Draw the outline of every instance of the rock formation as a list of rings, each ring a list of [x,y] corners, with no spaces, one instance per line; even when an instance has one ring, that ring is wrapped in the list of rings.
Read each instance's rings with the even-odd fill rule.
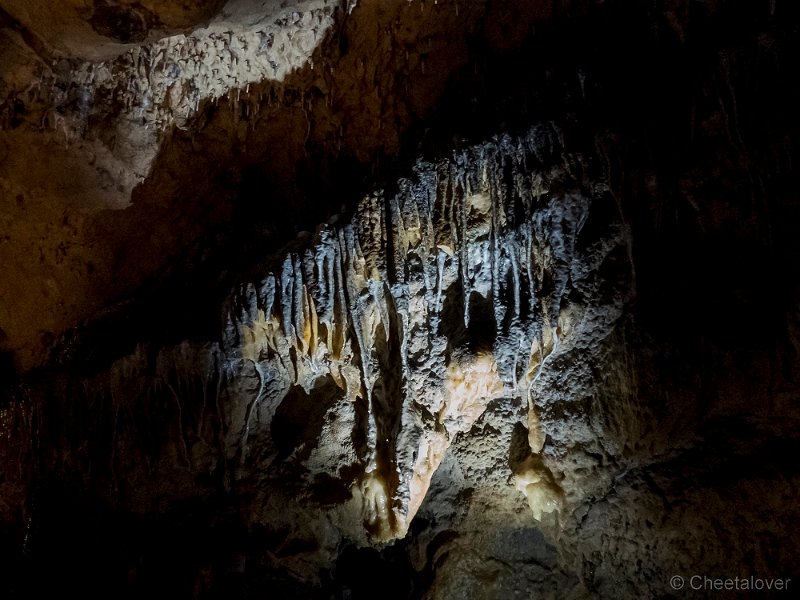
[[[257,2],[0,2],[0,378],[0,542],[4,585],[11,599],[67,592],[91,597],[250,598],[667,598],[791,594],[798,558],[794,542],[800,528],[794,453],[799,446],[800,272],[798,177],[798,10],[787,2],[592,1],[518,2]]]

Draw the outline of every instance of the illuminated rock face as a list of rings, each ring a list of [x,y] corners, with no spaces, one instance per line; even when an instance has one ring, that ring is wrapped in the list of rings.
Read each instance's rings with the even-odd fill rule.
[[[264,87],[307,65],[332,26],[335,6],[326,0],[285,3],[243,0],[228,2],[16,2],[0,2],[0,134],[0,200],[5,236],[0,259],[7,266],[0,275],[0,324],[19,370],[27,370],[43,363],[46,339],[86,317],[110,299],[99,289],[122,291],[128,275],[107,273],[114,259],[98,247],[125,236],[126,225],[114,225],[111,236],[102,234],[99,213],[133,208],[135,191],[146,183],[160,154],[176,132],[188,131],[201,112],[222,102],[228,114],[254,121],[266,99]],[[161,249],[152,249],[148,257],[135,260],[148,275],[165,264]],[[31,308],[37,303],[53,304],[36,318]],[[236,133],[236,143],[242,144],[243,133]]]
[[[605,357],[616,348],[633,284],[626,231],[608,187],[581,175],[587,159],[564,150],[558,126],[546,122],[520,137],[501,136],[436,163],[419,162],[393,195],[378,191],[363,198],[354,214],[338,216],[257,269],[263,275],[240,286],[227,302],[220,342],[203,346],[187,343],[153,353],[144,347],[83,384],[84,393],[68,413],[85,401],[105,405],[110,422],[90,420],[87,428],[111,431],[110,453],[100,470],[112,496],[135,511],[150,512],[165,491],[177,502],[202,479],[220,480],[238,500],[248,526],[288,532],[287,540],[303,540],[310,548],[276,563],[319,586],[317,570],[334,561],[342,542],[376,546],[406,536],[420,512],[471,532],[541,526],[555,534],[568,514],[603,483],[588,466],[600,451],[599,438],[625,445],[624,432],[602,424],[585,396],[602,383],[588,372],[603,370]],[[35,419],[37,408],[22,402],[20,411],[7,413],[5,429],[13,437],[15,419]],[[73,468],[98,470],[79,458]],[[11,449],[24,447],[31,439],[18,438]],[[147,432],[155,425],[170,438]],[[85,434],[64,430],[68,438]],[[606,460],[625,461],[612,453]]]
[[[575,417],[587,420],[586,431],[561,435],[552,413],[577,409],[583,398],[555,399],[540,382],[553,378],[551,367],[578,375],[578,369],[558,364],[583,347],[594,346],[594,355],[582,357],[582,369],[597,362],[619,321],[631,282],[624,231],[610,194],[603,185],[570,177],[557,126],[546,124],[518,140],[506,137],[472,148],[438,164],[418,163],[412,179],[401,181],[396,195],[375,194],[363,199],[350,223],[322,226],[308,247],[289,251],[279,267],[245,287],[233,301],[225,345],[232,380],[256,376],[251,395],[236,394],[229,427],[229,454],[242,453],[239,476],[262,478],[277,460],[288,460],[309,480],[321,478],[351,492],[352,513],[359,513],[370,538],[385,540],[404,536],[454,438],[468,434],[493,400],[513,405],[509,423],[530,427],[531,457],[509,467],[509,441],[498,438],[492,455],[498,474],[516,474],[537,518],[559,510],[561,480],[579,486],[559,463],[550,470],[548,453],[564,454],[610,432],[590,427],[591,411]],[[338,433],[330,439],[322,429],[297,437],[287,459],[270,437],[270,423],[294,386],[302,387],[309,403],[329,406],[322,422],[335,421]],[[587,222],[606,220],[603,235],[589,241],[582,233]],[[356,521],[338,524],[357,539]],[[349,422],[343,422],[341,404],[352,405]],[[599,267],[614,257],[620,262],[606,273]],[[262,449],[260,459],[244,453],[249,445]],[[350,462],[341,464],[342,443]]]
[[[172,35],[192,32],[207,25],[238,28],[271,22],[286,17],[291,20],[292,14],[299,15],[313,7],[327,4],[324,0],[315,3],[303,1],[279,2],[272,0],[201,0],[194,2],[172,2],[168,0],[119,1],[105,0],[91,0],[87,2],[71,0],[55,3],[44,0],[4,0],[0,6],[11,17],[38,39],[38,43],[60,54],[96,62],[108,59],[125,52],[134,44],[151,43]]]

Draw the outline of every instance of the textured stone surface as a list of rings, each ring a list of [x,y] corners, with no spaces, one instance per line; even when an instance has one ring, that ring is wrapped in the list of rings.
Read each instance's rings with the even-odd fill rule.
[[[600,367],[630,294],[631,278],[623,226],[606,187],[570,177],[566,166],[582,159],[563,150],[556,125],[543,123],[521,138],[501,137],[436,164],[418,163],[412,179],[401,181],[394,197],[379,191],[362,200],[351,221],[322,225],[313,239],[290,250],[258,280],[244,285],[231,297],[221,344],[201,348],[186,344],[152,354],[144,349],[115,363],[109,372],[85,383],[86,398],[75,398],[77,411],[84,402],[106,404],[110,420],[91,427],[111,433],[109,461],[103,468],[113,497],[137,510],[150,510],[163,476],[173,477],[172,494],[181,496],[182,481],[217,471],[243,504],[248,524],[288,531],[291,539],[308,539],[309,549],[279,563],[312,583],[317,569],[331,562],[344,539],[365,546],[404,537],[421,506],[426,513],[445,510],[450,527],[465,522],[468,530],[532,526],[534,518],[555,524],[599,482],[574,468],[586,461],[587,447],[599,452],[594,439],[620,433],[592,423],[592,413],[568,422],[563,418],[597,383],[579,371]],[[154,410],[160,411],[169,437],[149,440]],[[446,456],[459,476],[430,486]],[[546,393],[541,383],[552,377],[572,380],[573,390],[562,381],[560,394]],[[580,234],[589,219],[604,221],[599,235],[588,241]],[[445,598],[464,582],[442,582]],[[606,272],[598,268],[616,254],[621,260]],[[523,583],[505,582],[497,589],[520,588]],[[69,468],[92,469],[81,459]]]
[[[671,576],[794,578],[797,558],[800,320],[798,161],[797,11],[789,2],[680,2],[423,3],[403,1],[332,7],[316,1],[262,12],[262,3],[230,3],[207,22],[200,13],[131,49],[112,42],[101,63],[66,56],[51,64],[31,37],[39,21],[2,19],[5,97],[0,166],[3,208],[0,343],[0,572],[12,598],[45,597],[66,591],[97,597],[248,598],[411,598],[680,598],[694,593],[669,586]],[[283,71],[265,71],[277,41],[247,69],[240,59],[266,27],[293,40]],[[46,367],[15,376],[12,362],[29,367],[51,348]],[[161,3],[140,3],[129,10],[158,12]],[[94,313],[95,317],[54,340],[63,329]],[[68,230],[77,243],[59,251]]]
[[[349,17],[355,6],[318,0],[283,6],[245,1],[230,3],[206,26],[136,46],[119,48],[98,62],[52,51],[18,21],[4,18],[0,32],[6,68],[0,76],[0,174],[5,230],[0,257],[7,268],[1,271],[0,324],[18,370],[27,370],[43,363],[52,344],[65,330],[157,278],[192,246],[207,243],[208,231],[230,228],[233,200],[243,194],[243,173],[258,172],[265,188],[287,199],[287,203],[260,203],[259,212],[273,211],[280,215],[264,229],[281,229],[281,213],[297,210],[306,229],[327,216],[318,189],[376,164],[376,156],[397,156],[404,133],[433,110],[453,72],[464,67],[469,58],[468,38],[490,36],[482,31],[483,3],[471,3],[460,8],[402,1],[366,4]],[[525,30],[504,39],[506,45],[520,45]],[[277,246],[286,241],[278,230]]]
[[[452,442],[472,430],[493,400],[501,398],[517,409],[505,409],[505,435],[470,438],[478,454],[496,453],[493,461],[481,460],[492,475],[469,469],[470,480],[496,479],[501,487],[513,473],[519,479],[537,517],[559,511],[565,494],[560,482],[573,476],[549,467],[549,453],[599,451],[595,439],[628,432],[607,431],[589,413],[571,421],[568,433],[563,426],[563,413],[582,411],[594,381],[567,366],[577,352],[586,371],[598,363],[630,292],[630,268],[621,223],[606,223],[604,235],[588,243],[580,237],[585,222],[614,202],[605,188],[567,176],[557,127],[543,124],[521,140],[504,138],[457,155],[454,160],[436,165],[418,164],[413,180],[402,180],[394,198],[377,194],[362,201],[350,225],[322,227],[309,250],[290,252],[279,269],[244,287],[233,309],[224,346],[242,357],[231,365],[235,379],[254,371],[256,396],[246,399],[229,424],[239,452],[251,445],[262,449],[264,462],[242,463],[246,472],[268,473],[274,458],[268,450],[276,442],[260,432],[280,414],[283,403],[331,402],[330,414],[320,408],[321,428],[297,435],[283,451],[309,480],[321,479],[350,493],[369,534],[380,540],[403,536],[426,494],[431,479]],[[531,440],[530,456],[509,457],[513,423],[532,429],[523,436]],[[356,406],[345,424],[337,398]],[[605,274],[599,268],[616,254],[620,264]],[[325,423],[334,419],[336,428],[329,446]],[[570,493],[582,495],[579,483],[570,481]],[[338,454],[349,447],[350,461]],[[296,400],[291,386],[303,388]],[[560,388],[560,397],[544,390]],[[343,426],[351,439],[341,440]]]
[[[144,183],[173,129],[185,130],[202,105],[226,101],[238,113],[240,96],[249,97],[250,84],[284,80],[287,74],[305,65],[333,23],[334,6],[322,0],[279,6],[275,3],[233,2],[217,13],[220,3],[154,3],[158,22],[176,19],[176,24],[151,37],[151,44],[131,46],[102,44],[83,31],[88,24],[77,15],[77,26],[70,26],[83,3],[8,3],[7,10],[18,19],[0,20],[0,51],[5,58],[0,83],[0,182],[5,221],[2,258],[5,265],[0,302],[0,322],[20,370],[27,370],[43,361],[43,347],[77,319],[85,318],[124,289],[126,277],[104,271],[113,269],[119,249],[97,249],[109,245],[107,230],[96,215],[102,211],[130,209],[137,188]],[[133,11],[138,17],[108,15],[108,20],[133,26],[152,14],[145,4],[96,3],[105,11]],[[148,277],[164,266],[166,244],[151,249],[151,257],[137,260]],[[36,297],[50,305],[38,328],[31,325]],[[128,218],[120,217],[112,233],[124,247]],[[196,21],[189,18],[193,10],[207,16]],[[166,250],[177,253],[183,241]],[[263,89],[255,96],[261,101]]]

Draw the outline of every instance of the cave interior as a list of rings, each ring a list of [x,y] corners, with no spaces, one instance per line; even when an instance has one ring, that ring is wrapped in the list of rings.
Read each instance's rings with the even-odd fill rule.
[[[0,0],[0,596],[11,600],[50,597],[212,599],[419,599],[789,597],[800,582],[800,402],[800,3],[789,0]]]

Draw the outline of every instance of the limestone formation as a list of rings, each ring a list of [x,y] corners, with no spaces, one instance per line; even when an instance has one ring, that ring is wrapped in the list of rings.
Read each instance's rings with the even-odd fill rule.
[[[0,1],[0,542],[3,597],[427,599],[746,597],[791,597],[797,564],[800,335],[800,209],[798,180],[800,12],[791,2],[482,1],[424,0],[166,2],[157,0]]]

